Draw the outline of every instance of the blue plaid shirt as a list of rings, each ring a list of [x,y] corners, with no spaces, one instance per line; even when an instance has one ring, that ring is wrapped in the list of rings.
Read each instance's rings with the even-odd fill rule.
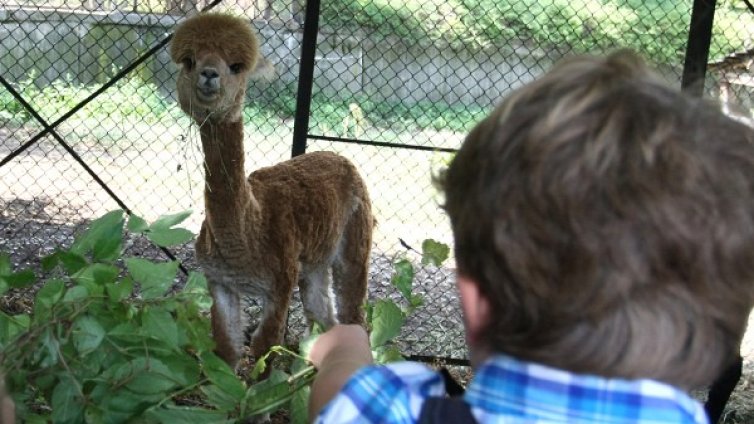
[[[496,355],[479,367],[464,396],[478,422],[483,423],[608,423],[612,424],[637,423],[649,424],[672,423],[707,424],[708,420],[702,406],[679,389],[651,380],[623,380],[576,374],[536,364],[524,362],[502,355]],[[346,384],[342,390],[320,413],[315,422],[320,423],[416,423],[425,398],[439,395],[446,393],[441,375],[420,363],[402,362],[388,365],[366,367],[355,374]]]

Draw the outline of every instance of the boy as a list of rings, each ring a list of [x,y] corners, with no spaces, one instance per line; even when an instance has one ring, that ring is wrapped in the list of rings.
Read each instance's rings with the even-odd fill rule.
[[[576,57],[561,62],[540,79],[514,92],[469,134],[451,165],[439,179],[454,234],[458,286],[474,377],[462,399],[478,422],[707,423],[704,410],[684,391],[707,385],[737,353],[754,297],[754,135],[751,129],[721,114],[717,109],[668,87],[633,54],[623,51],[604,57]],[[310,356],[320,371],[312,389],[310,410],[319,422],[418,422],[426,399],[444,394],[441,376],[420,364],[408,363],[363,367],[372,362],[366,333],[356,326],[337,326],[319,339]]]

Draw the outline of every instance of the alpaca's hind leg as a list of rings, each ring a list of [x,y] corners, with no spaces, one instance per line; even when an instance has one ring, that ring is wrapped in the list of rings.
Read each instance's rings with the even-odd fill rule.
[[[363,307],[366,301],[369,264],[369,257],[371,245],[372,220],[368,211],[358,210],[347,227],[343,237],[340,253],[335,259],[332,266],[333,278],[333,287],[336,303],[338,321],[343,324],[365,324]]]
[[[306,275],[302,277],[299,283],[301,298],[305,315],[310,326],[315,321],[327,329],[335,324],[333,313],[332,304],[329,293],[330,280],[327,267],[323,266],[311,271]]]
[[[243,324],[240,298],[239,294],[220,285],[209,283],[210,290],[213,300],[213,304],[211,310],[211,320],[213,335],[216,345],[216,353],[232,367],[235,367],[241,356],[244,339],[243,332]]]

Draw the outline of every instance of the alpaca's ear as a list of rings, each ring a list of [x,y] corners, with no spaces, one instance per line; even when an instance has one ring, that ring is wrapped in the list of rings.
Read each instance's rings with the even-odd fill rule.
[[[264,81],[271,81],[276,75],[276,70],[274,66],[270,61],[265,58],[260,56],[257,62],[255,67],[251,71],[249,75],[251,79],[255,80]]]

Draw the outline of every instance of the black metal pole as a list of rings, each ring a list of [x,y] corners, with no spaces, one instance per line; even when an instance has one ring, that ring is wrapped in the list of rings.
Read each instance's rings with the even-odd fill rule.
[[[748,0],[743,0],[750,12],[754,13],[754,5]]]
[[[302,155],[306,150],[313,83],[317,38],[319,27],[319,20],[320,0],[308,0],[306,6],[304,27],[302,43],[296,106],[296,113],[294,121],[292,148],[292,156]]]
[[[698,97],[702,97],[704,90],[704,85],[711,41],[713,21],[715,12],[716,0],[694,0],[682,79],[682,89],[687,92]]]

